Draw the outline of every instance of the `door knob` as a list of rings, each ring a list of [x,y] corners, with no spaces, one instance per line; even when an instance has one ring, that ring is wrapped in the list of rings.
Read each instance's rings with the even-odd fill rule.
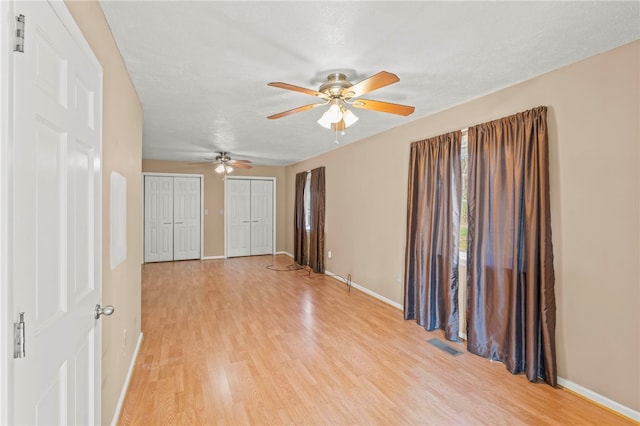
[[[115,310],[113,306],[110,305],[106,305],[103,309],[98,303],[95,308],[95,319],[99,319],[101,315],[109,316],[112,315]]]

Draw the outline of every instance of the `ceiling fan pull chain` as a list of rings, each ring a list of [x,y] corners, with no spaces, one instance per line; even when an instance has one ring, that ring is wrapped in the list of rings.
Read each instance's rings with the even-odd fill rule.
[[[335,134],[335,139],[334,144],[338,145],[339,144],[338,137],[338,131],[336,127]]]

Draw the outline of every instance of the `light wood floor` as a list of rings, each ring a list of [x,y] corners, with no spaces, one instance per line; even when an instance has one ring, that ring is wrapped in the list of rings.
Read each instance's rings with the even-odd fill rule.
[[[263,256],[251,258],[149,264],[143,265],[142,294],[142,325],[144,337],[120,420],[121,425],[221,424],[307,424],[410,425],[547,424],[600,425],[633,424],[566,391],[528,382],[524,376],[513,376],[501,365],[468,353],[454,357],[425,342],[431,337],[443,338],[440,332],[429,333],[412,321],[405,321],[400,311],[354,289],[348,292],[345,285],[332,278],[315,275],[311,278],[307,271],[277,272],[266,269],[269,264],[284,269],[293,262],[287,256]],[[463,344],[451,344],[463,351]]]

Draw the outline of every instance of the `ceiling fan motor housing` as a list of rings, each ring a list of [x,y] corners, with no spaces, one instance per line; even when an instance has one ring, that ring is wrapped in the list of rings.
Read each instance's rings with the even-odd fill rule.
[[[219,155],[216,156],[216,161],[220,162],[225,163],[231,160],[227,152],[220,152]]]
[[[334,73],[327,76],[328,81],[324,83],[320,86],[319,91],[326,94],[332,98],[338,98],[343,97],[343,93],[345,89],[347,89],[353,85],[352,83],[346,80],[346,75],[342,73]]]

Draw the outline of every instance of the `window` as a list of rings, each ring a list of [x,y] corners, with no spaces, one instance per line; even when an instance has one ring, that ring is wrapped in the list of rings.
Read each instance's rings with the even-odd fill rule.
[[[468,240],[468,208],[467,204],[468,182],[468,134],[466,130],[462,133],[461,146],[461,168],[462,182],[460,218],[459,246],[460,258],[461,261],[466,261],[466,257]]]
[[[304,225],[307,232],[311,230],[311,199],[310,190],[311,172],[308,172],[306,178],[303,196],[304,206]]]
[[[465,340],[467,339],[466,320],[467,277],[467,257],[468,235],[468,206],[467,202],[468,186],[468,134],[466,130],[463,130],[461,140],[461,151],[460,155],[461,165],[461,198],[460,219],[459,242],[459,275],[458,300],[459,322],[459,337]]]

